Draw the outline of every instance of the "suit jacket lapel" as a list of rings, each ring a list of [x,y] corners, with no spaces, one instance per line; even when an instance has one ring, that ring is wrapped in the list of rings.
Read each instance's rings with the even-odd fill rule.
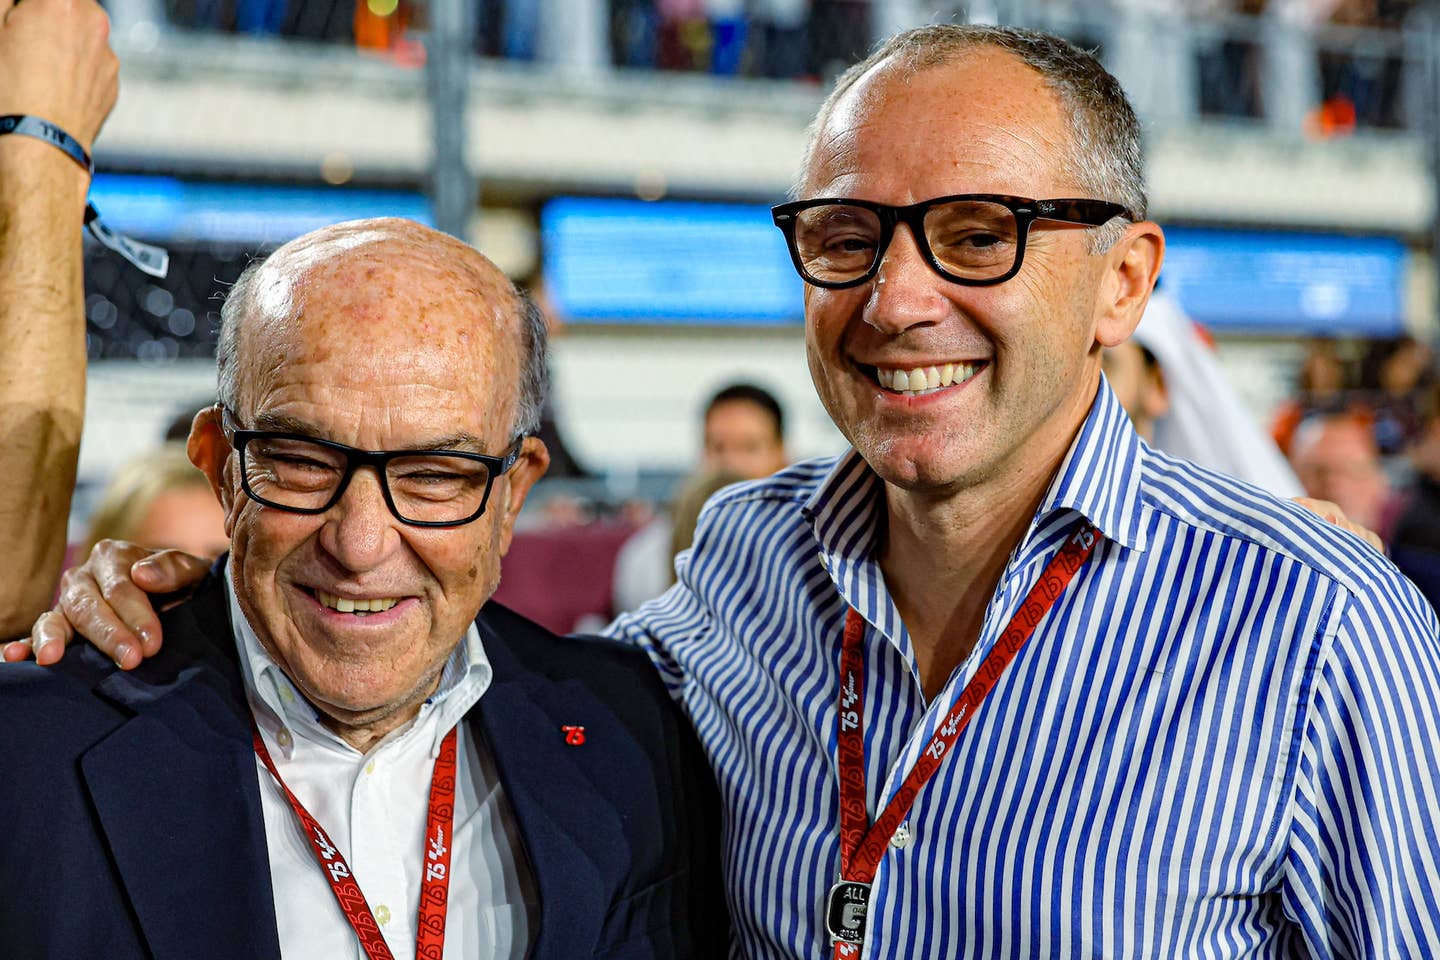
[[[247,709],[237,668],[223,590],[214,580],[165,623],[167,652],[133,673],[112,673],[96,690],[137,714],[81,757],[82,772],[119,873],[149,946],[157,960],[189,958],[279,958],[263,818]]]
[[[541,932],[531,952],[531,958],[573,958],[582,944],[586,954],[599,941],[613,895],[628,870],[628,849],[615,808],[596,788],[596,778],[607,774],[606,744],[629,741],[580,683],[557,683],[532,674],[514,658],[505,642],[481,619],[481,635],[494,672],[492,682],[469,717],[490,750],[527,853],[541,906]],[[567,744],[564,725],[585,726],[585,744]]]

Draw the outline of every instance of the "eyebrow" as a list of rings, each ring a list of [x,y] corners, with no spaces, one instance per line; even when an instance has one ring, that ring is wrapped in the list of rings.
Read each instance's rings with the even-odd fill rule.
[[[334,442],[322,428],[300,418],[280,413],[262,413],[255,415],[255,430],[295,434]],[[433,451],[456,450],[470,452],[483,452],[484,444],[480,438],[472,434],[462,432],[421,442],[403,445],[393,449],[421,451]]]

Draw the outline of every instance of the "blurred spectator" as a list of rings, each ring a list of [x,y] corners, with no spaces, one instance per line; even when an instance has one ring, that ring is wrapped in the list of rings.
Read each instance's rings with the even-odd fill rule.
[[[1349,413],[1315,415],[1306,419],[1295,432],[1290,453],[1290,462],[1308,497],[1331,501],[1338,505],[1353,522],[1373,530],[1387,543],[1394,525],[1397,503],[1392,500],[1389,482],[1381,464],[1371,425],[1366,419]]]
[[[833,77],[861,59],[869,52],[873,41],[871,29],[871,0],[813,0],[809,34],[811,73],[822,79]]]
[[[1281,497],[1300,496],[1301,486],[1273,441],[1264,434],[1229,382],[1212,350],[1172,298],[1159,291],[1153,295],[1140,324],[1128,342],[1104,351],[1104,370],[1113,390],[1135,423],[1137,431],[1157,449],[1256,484]]]
[[[1345,392],[1347,377],[1334,340],[1317,338],[1309,341],[1297,375],[1297,395],[1278,406],[1272,421],[1271,434],[1279,448],[1289,457],[1294,431],[1304,419],[1314,413],[1336,413],[1344,408],[1346,401]]]
[[[1396,340],[1379,342],[1372,351],[1373,374],[1369,372],[1362,378],[1362,387],[1369,393],[1377,444],[1384,455],[1401,454],[1418,435],[1420,424],[1419,404],[1424,391],[1431,381],[1432,354],[1429,348],[1412,337],[1405,336]]]
[[[176,548],[198,556],[215,558],[229,548],[223,512],[205,475],[191,463],[182,445],[168,444],[131,460],[116,471],[92,515],[83,557],[100,539],[120,539],[154,549]]]
[[[1201,114],[1229,117],[1259,117],[1264,114],[1261,95],[1264,63],[1260,45],[1237,29],[1236,15],[1259,16],[1265,12],[1266,0],[1200,0],[1189,5],[1193,17],[1213,22],[1211,29],[1197,34],[1196,57],[1199,85],[1199,109]]]
[[[1349,132],[1357,127],[1400,127],[1403,120],[1401,89],[1404,38],[1399,30],[1413,5],[1413,0],[1326,0],[1331,7],[1325,20],[1333,26],[1389,32],[1373,34],[1362,43],[1353,35],[1340,38],[1343,42],[1323,45],[1318,53],[1322,106],[1322,113],[1333,121],[1329,133]]]
[[[810,8],[810,0],[754,0],[752,5],[755,21],[755,42],[759,48],[758,71],[765,76],[780,79],[789,79],[804,76],[809,72],[806,56]]]
[[[1419,587],[1433,606],[1440,606],[1440,385],[1432,385],[1427,390],[1421,403],[1422,422],[1417,436],[1409,451],[1409,459],[1414,471],[1413,480],[1399,496],[1400,504],[1390,543],[1392,560]]]
[[[669,514],[658,516],[626,541],[616,558],[613,582],[613,601],[616,612],[631,610],[665,591],[674,582],[673,559],[677,552],[688,547],[693,536],[693,524],[705,497],[719,489],[718,477],[734,481],[758,479],[783,468],[788,462],[784,441],[784,411],[772,393],[752,384],[738,383],[722,388],[707,402],[703,418],[703,445],[699,470],[686,481]],[[709,491],[696,502],[699,490]]]
[[[784,443],[784,417],[782,408],[771,393],[753,384],[737,383],[719,390],[707,404],[704,416],[704,439],[703,464],[707,469],[734,473],[746,479],[757,479],[775,473],[789,462]]]

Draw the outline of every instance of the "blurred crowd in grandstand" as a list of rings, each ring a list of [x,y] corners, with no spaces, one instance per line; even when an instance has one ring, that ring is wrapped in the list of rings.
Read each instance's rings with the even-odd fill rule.
[[[1418,0],[1109,0],[1104,4],[1073,0],[994,0],[984,3],[925,3],[927,17],[962,13],[971,20],[1027,21],[1039,14],[1081,44],[1103,49],[1105,39],[1094,27],[1109,11],[1184,17],[1196,37],[1193,47],[1201,113],[1213,116],[1258,117],[1265,116],[1265,34],[1254,27],[1260,17],[1315,34],[1322,108],[1310,119],[1316,133],[1331,134],[1361,127],[1393,128],[1405,124],[1401,33]],[[909,0],[605,0],[588,23],[608,34],[608,56],[613,66],[822,81],[865,54],[876,34],[876,22],[888,9],[909,6]],[[427,0],[330,0],[166,0],[167,23],[182,28],[292,37],[344,43],[377,50],[418,49],[413,38],[425,28]],[[581,6],[564,0],[478,0],[473,49],[481,55],[517,61],[544,59],[546,23],[570,19]],[[1067,9],[1078,16],[1066,28]]]

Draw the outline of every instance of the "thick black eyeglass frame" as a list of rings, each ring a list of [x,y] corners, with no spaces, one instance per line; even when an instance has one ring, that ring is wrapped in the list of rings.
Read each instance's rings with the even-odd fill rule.
[[[518,459],[526,434],[518,435],[504,454],[496,456],[453,450],[420,450],[366,451],[314,436],[286,432],[239,429],[228,409],[219,405],[223,427],[228,427],[227,440],[238,455],[242,488],[249,497],[262,505],[286,512],[309,515],[320,514],[332,508],[343,496],[356,470],[362,466],[374,466],[387,507],[397,520],[410,526],[438,528],[463,526],[478,519],[484,514],[495,479],[509,471]],[[406,518],[399,512],[390,489],[386,468],[391,459],[431,455],[470,460],[481,463],[487,467],[487,482],[477,510],[467,518],[451,521],[423,521]],[[263,439],[296,440],[311,443],[334,451],[346,457],[346,468],[333,494],[324,505],[316,508],[302,508],[275,502],[255,493],[250,484],[243,448],[251,442]]]
[[[1037,220],[1080,224],[1090,227],[1103,225],[1119,215],[1134,222],[1137,218],[1123,204],[1087,198],[1032,199],[993,194],[960,194],[931,198],[911,205],[897,206],[851,198],[819,198],[789,202],[772,207],[772,219],[785,236],[792,261],[798,273],[807,283],[827,289],[843,289],[866,283],[875,276],[892,240],[897,222],[908,226],[922,255],[933,270],[948,281],[967,286],[989,286],[1005,282],[1015,276],[1021,268],[1030,227]],[[923,218],[930,207],[955,201],[986,201],[1006,207],[1015,217],[1017,228],[1015,261],[1007,272],[992,278],[967,278],[949,272],[934,256],[924,231]],[[807,209],[836,203],[871,210],[879,218],[880,230],[874,260],[863,274],[850,280],[832,281],[816,279],[806,270],[797,247],[795,233],[799,214]]]

